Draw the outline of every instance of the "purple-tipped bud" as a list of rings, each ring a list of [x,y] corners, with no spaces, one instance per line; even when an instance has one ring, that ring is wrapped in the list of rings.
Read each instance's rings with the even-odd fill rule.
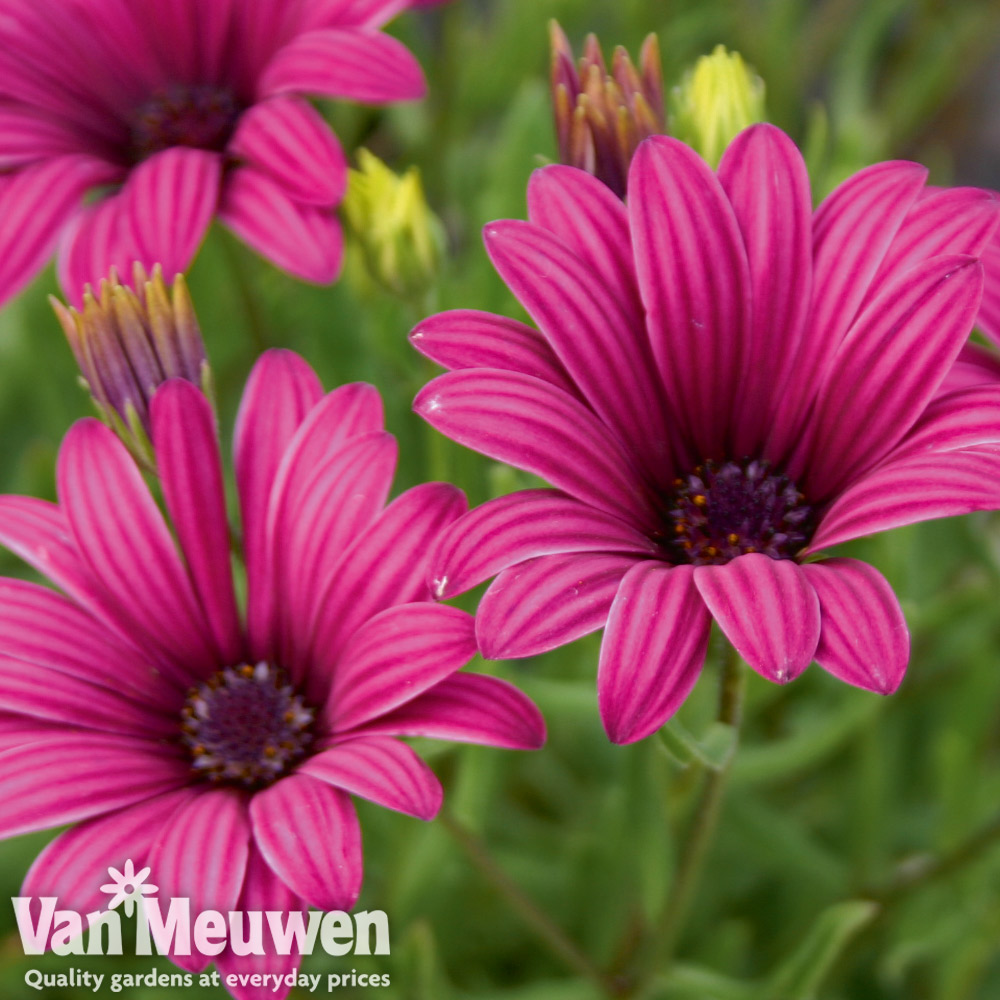
[[[82,378],[101,417],[112,428],[140,461],[152,465],[152,453],[149,441],[150,402],[157,388],[169,378],[182,378],[198,386],[211,398],[211,376],[196,315],[183,275],[177,275],[169,287],[158,264],[150,276],[140,264],[134,264],[131,288],[121,282],[115,270],[101,284],[97,293],[88,285],[80,309],[66,306],[54,298],[50,300],[80,368]]]
[[[584,43],[584,52],[577,66],[566,35],[556,21],[549,25],[552,51],[551,84],[560,161],[583,169],[597,177],[622,198],[625,193],[629,164],[639,143],[648,136],[666,132],[663,82],[659,46],[655,35],[650,34],[643,43],[637,69],[622,46],[615,49],[609,71],[596,36],[590,34]]]

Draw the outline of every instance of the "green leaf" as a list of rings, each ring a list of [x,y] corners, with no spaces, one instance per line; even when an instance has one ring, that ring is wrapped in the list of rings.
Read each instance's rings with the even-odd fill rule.
[[[822,912],[797,949],[771,975],[759,994],[760,1000],[814,1000],[818,989],[853,936],[874,918],[878,908],[875,903],[865,900],[851,900],[833,905]]]

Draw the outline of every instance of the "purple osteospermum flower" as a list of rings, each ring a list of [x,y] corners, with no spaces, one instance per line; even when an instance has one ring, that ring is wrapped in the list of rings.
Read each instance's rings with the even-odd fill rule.
[[[188,381],[168,381],[152,399],[152,438],[178,553],[172,534],[130,456],[108,428],[90,418],[71,428],[58,458],[59,505],[23,497],[0,497],[0,540],[55,583],[66,596],[24,580],[0,579],[0,798],[0,837],[77,822],[44,850],[26,877],[24,896],[58,895],[62,907],[85,913],[101,908],[101,884],[109,866],[149,865],[162,898],[189,897],[192,910],[350,908],[358,896],[362,872],[360,833],[350,794],[426,819],[438,812],[442,790],[433,773],[398,736],[424,736],[516,748],[540,746],[545,727],[533,704],[509,684],[491,677],[456,672],[476,653],[472,616],[433,601],[426,582],[429,545],[466,507],[462,491],[440,482],[417,486],[384,507],[395,467],[395,440],[382,430],[381,400],[371,385],[346,385],[324,396],[315,374],[297,355],[276,350],[262,357],[247,385],[235,431],[235,458],[248,586],[246,624],[241,624],[230,566],[230,541],[213,413],[204,396]],[[296,958],[242,959],[227,951],[217,961],[223,971],[256,971],[253,963],[294,968]],[[202,969],[210,959],[176,957],[185,968]]]
[[[454,440],[547,479],[557,490],[528,490],[494,500],[457,521],[443,538],[433,569],[436,594],[446,598],[500,572],[482,600],[477,619],[479,646],[487,657],[533,656],[605,625],[598,678],[600,708],[608,734],[616,743],[637,740],[661,726],[686,697],[702,667],[712,618],[751,666],[775,682],[792,680],[813,660],[849,683],[887,693],[898,687],[908,659],[908,633],[896,597],[876,569],[853,559],[806,560],[823,548],[896,525],[1000,505],[1000,457],[985,442],[1000,442],[1000,386],[958,386],[944,381],[972,327],[983,284],[978,255],[996,225],[996,202],[985,192],[962,188],[920,198],[926,172],[915,163],[880,163],[849,178],[813,213],[803,157],[780,129],[760,124],[736,137],[715,174],[692,150],[670,137],[653,137],[641,145],[630,170],[627,206],[581,170],[552,165],[536,173],[528,191],[530,222],[502,221],[486,226],[485,241],[494,265],[542,331],[509,319],[470,311],[447,312],[422,322],[411,335],[418,349],[453,371],[425,386],[414,406],[430,423]]]
[[[162,265],[168,277],[187,267],[215,214],[251,247],[299,278],[324,283],[335,279],[342,257],[341,231],[333,210],[343,196],[348,171],[341,148],[323,118],[301,95],[307,94],[377,103],[420,98],[425,86],[419,65],[402,44],[377,30],[410,0],[174,0],[168,3],[136,3],[129,0],[0,0],[0,302],[12,295],[39,270],[57,246],[59,276],[66,293],[77,301],[86,283],[96,284],[115,266],[128,275],[133,260]],[[82,196],[96,189],[108,192],[91,204],[81,205]]]

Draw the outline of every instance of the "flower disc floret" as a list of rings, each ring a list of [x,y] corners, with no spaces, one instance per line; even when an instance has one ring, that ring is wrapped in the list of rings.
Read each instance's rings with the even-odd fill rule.
[[[194,769],[201,776],[215,783],[229,783],[246,787],[262,787],[272,783],[291,769],[292,765],[305,756],[313,740],[312,725],[316,714],[287,681],[283,672],[262,661],[255,665],[245,664],[217,672],[206,682],[191,688],[182,715],[182,739],[190,752]]]
[[[676,491],[669,514],[672,530],[668,545],[674,562],[698,565],[724,564],[741,555],[760,552],[774,559],[794,559],[809,541],[813,520],[813,510],[797,487],[787,476],[770,472],[768,462],[754,459],[741,462],[706,461],[688,475],[675,480]]]

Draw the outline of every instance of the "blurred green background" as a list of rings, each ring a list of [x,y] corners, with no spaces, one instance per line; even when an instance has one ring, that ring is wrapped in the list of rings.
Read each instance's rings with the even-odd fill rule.
[[[449,239],[446,263],[427,296],[408,303],[347,281],[329,289],[303,286],[258,260],[223,231],[213,231],[189,276],[216,376],[225,436],[229,432],[242,383],[260,346],[287,346],[305,354],[328,386],[359,379],[375,382],[386,400],[388,426],[402,441],[397,490],[430,478],[452,479],[476,502],[520,486],[524,479],[436,437],[409,412],[413,395],[434,371],[405,341],[410,326],[429,311],[460,306],[520,314],[480,248],[479,228],[496,217],[523,217],[526,178],[555,152],[548,92],[547,19],[557,17],[577,48],[590,30],[635,52],[649,30],[661,38],[667,84],[718,42],[739,50],[766,81],[769,118],[790,132],[806,151],[818,196],[859,166],[888,156],[918,159],[932,168],[932,181],[1000,186],[1000,11],[996,0],[758,0],[456,0],[440,9],[401,17],[392,29],[418,53],[430,79],[430,97],[420,105],[378,109],[325,105],[347,150],[365,144],[399,171],[416,163]],[[910,528],[851,547],[885,572],[903,600],[914,638],[910,675],[890,700],[845,687],[814,668],[786,689],[751,676],[747,719],[718,832],[672,967],[648,996],[686,1000],[996,1000],[1000,993],[1000,521],[988,515]],[[550,723],[548,747],[531,754],[439,746],[421,746],[446,785],[448,808],[464,835],[360,803],[367,870],[361,908],[384,908],[392,924],[393,950],[388,960],[308,958],[305,971],[380,971],[393,979],[380,995],[408,1000],[584,1000],[602,995],[538,936],[469,857],[481,849],[611,978],[630,969],[670,886],[679,840],[707,765],[679,762],[656,736],[626,749],[609,745],[598,722],[594,684],[599,636],[532,661],[485,666],[513,680],[537,700]],[[54,459],[61,435],[89,406],[45,296],[56,288],[51,268],[0,314],[0,489],[52,497]],[[0,907],[0,997],[38,996],[23,984],[25,970],[169,971],[167,960],[24,958],[9,907]],[[47,833],[0,844],[0,894],[11,897]],[[718,674],[710,667],[679,718],[699,740],[713,718]],[[142,998],[177,994],[141,988],[122,994]],[[44,997],[84,997],[89,992],[52,989]],[[3,572],[23,572],[5,556]]]

